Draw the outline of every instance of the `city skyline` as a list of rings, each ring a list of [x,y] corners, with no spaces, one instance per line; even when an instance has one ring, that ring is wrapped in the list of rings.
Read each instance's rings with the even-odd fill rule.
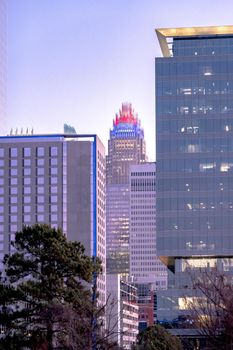
[[[220,3],[208,1],[197,1],[188,5],[185,1],[160,3],[150,0],[145,2],[137,1],[79,1],[71,0],[47,1],[43,0],[39,2],[8,0],[8,68],[9,74],[8,97],[9,122],[8,129],[34,128],[35,133],[61,132],[64,122],[74,126],[78,133],[97,133],[106,146],[111,122],[121,103],[125,101],[131,102],[143,123],[148,147],[149,160],[155,160],[154,131],[154,57],[161,55],[154,31],[155,27],[171,27],[228,24],[232,22],[231,16],[233,5],[228,0]]]

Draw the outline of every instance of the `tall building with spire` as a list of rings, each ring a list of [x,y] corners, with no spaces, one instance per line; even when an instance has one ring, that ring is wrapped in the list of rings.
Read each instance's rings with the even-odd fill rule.
[[[130,209],[129,177],[130,171],[130,165],[143,163],[147,160],[144,136],[144,132],[137,115],[134,111],[130,103],[123,103],[121,109],[113,121],[113,127],[110,131],[110,138],[108,142],[108,154],[106,158],[106,227],[107,273],[114,273],[129,274],[129,231]]]
[[[6,89],[7,91],[6,84],[7,59],[6,54],[7,56],[7,7],[6,0],[1,0],[0,3],[0,135],[6,134],[7,129],[6,122]]]

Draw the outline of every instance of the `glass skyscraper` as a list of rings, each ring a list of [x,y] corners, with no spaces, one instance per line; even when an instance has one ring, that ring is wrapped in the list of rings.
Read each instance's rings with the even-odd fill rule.
[[[233,83],[233,26],[211,27],[160,29],[156,31],[164,57],[156,59],[156,125],[157,143],[156,147],[157,159],[157,248],[158,254],[170,270],[168,285],[168,289],[161,297],[158,305],[161,319],[171,319],[187,312],[182,298],[190,287],[187,281],[187,267],[195,268],[217,266],[225,271],[233,271]]]
[[[141,126],[137,115],[134,111],[130,103],[123,103],[121,109],[113,122],[113,127],[110,131],[110,138],[108,142],[108,154],[106,158],[106,235],[107,269],[107,273],[118,273],[129,274],[129,221],[130,215],[129,172],[130,165],[134,164],[138,164],[146,161],[146,153],[144,135],[144,131]]]

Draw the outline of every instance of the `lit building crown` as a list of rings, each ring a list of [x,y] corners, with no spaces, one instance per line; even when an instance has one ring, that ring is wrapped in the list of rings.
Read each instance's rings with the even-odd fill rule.
[[[139,119],[137,114],[132,107],[132,104],[128,102],[124,102],[126,103],[122,103],[122,106],[118,113],[113,121],[113,128],[110,132],[111,137],[112,136],[117,136],[121,137],[124,133],[132,133],[132,135],[136,135],[135,134],[139,135],[144,136],[144,132],[142,128],[141,127],[141,123]]]

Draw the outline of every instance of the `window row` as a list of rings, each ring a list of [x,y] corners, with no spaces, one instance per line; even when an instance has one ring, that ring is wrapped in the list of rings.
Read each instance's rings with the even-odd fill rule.
[[[9,218],[9,222],[12,223],[16,223],[20,220],[22,219],[23,222],[28,222],[34,220],[34,217],[39,218],[37,217],[42,218],[43,216],[43,220],[45,219],[45,215],[43,213],[41,214],[35,214],[33,215],[29,213],[24,213],[22,217],[22,218],[17,215],[10,215]],[[50,214],[49,216],[49,220],[52,221],[57,221],[58,219],[58,215],[56,214]],[[3,216],[1,214],[0,216],[0,223],[4,223],[5,221]]]
[[[21,150],[15,147],[13,147],[9,149],[9,155],[12,159],[12,157],[17,157],[20,153]],[[23,157],[31,157],[32,155],[32,148],[28,147],[24,147],[22,150],[22,153]],[[40,157],[44,157],[45,155],[45,147],[37,147],[36,150],[36,156]],[[57,156],[58,154],[58,147],[50,147],[49,150],[49,155],[52,156]],[[4,157],[6,151],[4,148],[0,148],[0,157]]]

